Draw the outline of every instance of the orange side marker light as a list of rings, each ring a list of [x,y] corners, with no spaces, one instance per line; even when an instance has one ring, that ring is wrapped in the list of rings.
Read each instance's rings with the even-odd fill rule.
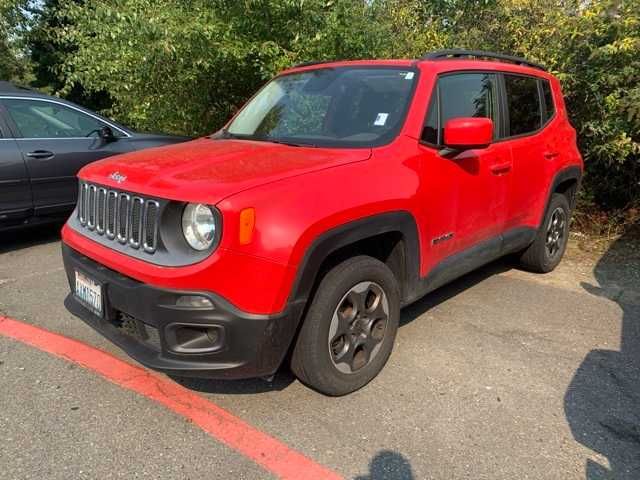
[[[251,243],[253,235],[255,224],[255,208],[246,208],[241,211],[240,216],[239,239],[240,245],[246,245]]]

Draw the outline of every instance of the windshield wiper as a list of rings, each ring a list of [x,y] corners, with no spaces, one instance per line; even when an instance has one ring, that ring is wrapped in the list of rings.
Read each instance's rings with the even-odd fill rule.
[[[279,139],[267,137],[263,137],[258,139],[264,141],[279,144],[296,147],[317,147],[314,144],[300,143],[293,142]]]
[[[238,134],[231,133],[227,129],[223,128],[208,137],[212,139],[235,139],[266,142],[296,147],[316,147],[316,144],[299,143],[262,135]]]

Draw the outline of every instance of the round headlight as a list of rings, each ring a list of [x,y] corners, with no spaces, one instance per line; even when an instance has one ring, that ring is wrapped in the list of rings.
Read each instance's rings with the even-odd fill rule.
[[[202,251],[211,247],[216,237],[217,231],[216,218],[211,208],[203,204],[188,204],[185,208],[182,217],[182,225],[184,237],[190,246],[195,250]]]

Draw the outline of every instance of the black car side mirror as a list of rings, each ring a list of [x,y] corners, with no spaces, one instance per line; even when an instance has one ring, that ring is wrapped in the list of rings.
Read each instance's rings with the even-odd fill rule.
[[[101,139],[106,143],[109,143],[117,140],[117,138],[114,134],[112,129],[108,126],[104,126],[99,129],[98,134]]]

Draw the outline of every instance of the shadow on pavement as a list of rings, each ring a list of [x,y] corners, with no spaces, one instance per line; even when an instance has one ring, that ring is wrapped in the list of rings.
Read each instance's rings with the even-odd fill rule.
[[[491,277],[508,271],[514,268],[512,259],[505,257],[480,268],[448,284],[443,286],[401,310],[400,327],[408,324],[439,304],[443,303],[478,284]]]
[[[261,379],[237,380],[217,380],[194,378],[178,377],[170,376],[173,380],[187,388],[204,393],[225,394],[233,395],[252,394],[283,390],[296,380],[292,373],[288,369],[285,361],[271,382]],[[468,274],[457,280],[433,292],[402,310],[400,321],[400,327],[411,322],[433,307],[454,297],[460,293],[489,278],[500,273],[510,270],[511,266],[508,258],[499,260]],[[373,478],[413,478],[411,477],[374,477]]]
[[[618,304],[622,312],[620,351],[599,349],[590,351],[577,369],[565,395],[564,406],[567,420],[576,441],[607,458],[609,467],[588,459],[585,467],[587,480],[640,480],[640,300],[640,250],[629,234],[616,241],[598,262],[594,270],[599,286],[582,283],[583,288],[591,294],[610,299]]]
[[[414,480],[415,478],[409,461],[402,455],[396,452],[387,450],[382,450],[371,461],[369,467],[370,471],[367,475],[357,476],[353,480]]]
[[[26,227],[22,229],[0,232],[0,254],[23,249],[42,244],[60,241],[60,232],[64,222],[60,222],[40,226]]]
[[[283,367],[275,376],[271,382],[261,378],[242,380],[217,380],[194,378],[179,377],[171,376],[172,380],[181,385],[192,390],[204,393],[235,395],[252,394],[283,390],[296,380],[293,374]]]

